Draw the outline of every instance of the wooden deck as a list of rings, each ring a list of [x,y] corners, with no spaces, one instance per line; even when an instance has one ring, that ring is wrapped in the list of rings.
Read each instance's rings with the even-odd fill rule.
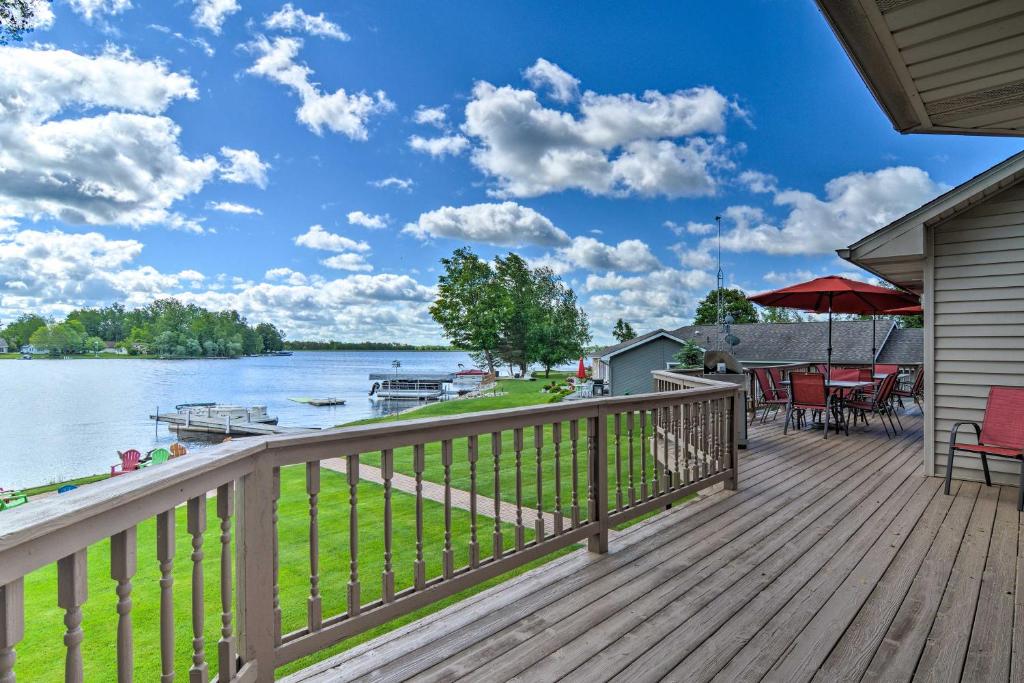
[[[291,683],[348,680],[604,680],[849,680],[900,681],[914,678],[977,681],[1019,680],[1024,674],[1024,627],[1024,595],[1018,600],[1016,586],[1024,580],[1024,563],[1019,563],[1020,521],[1015,506],[1017,489],[954,483],[956,496],[943,496],[941,480],[921,475],[921,417],[904,415],[904,433],[888,441],[876,419],[871,430],[822,440],[820,431],[783,435],[781,421],[751,429],[751,447],[743,454],[739,492],[718,492],[631,527],[613,538],[606,556],[579,551],[289,677]]]

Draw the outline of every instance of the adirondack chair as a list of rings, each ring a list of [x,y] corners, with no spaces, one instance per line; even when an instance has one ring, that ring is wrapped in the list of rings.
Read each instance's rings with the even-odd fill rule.
[[[1018,498],[1018,511],[1024,511],[1024,387],[995,386],[990,388],[982,425],[967,421],[954,423],[949,438],[950,443],[945,480],[945,493],[949,496],[951,484],[954,455],[956,451],[980,454],[986,485],[992,485],[986,456],[992,456],[1016,460],[1021,463]],[[970,426],[976,434],[976,444],[958,442],[958,433],[963,426]]]
[[[170,446],[169,450],[172,458],[176,458],[181,457],[187,454],[187,450],[185,446],[180,443],[176,442]]]
[[[149,460],[140,463],[140,467],[147,467],[155,465],[159,465],[167,462],[171,458],[171,454],[167,449],[161,448],[157,448],[149,453]]]
[[[0,489],[0,510],[4,510],[20,506],[28,502],[28,498],[26,495],[19,491]]]
[[[120,465],[111,465],[110,477],[119,476],[138,469],[141,453],[135,449],[129,449],[123,452],[118,452],[121,461]]]

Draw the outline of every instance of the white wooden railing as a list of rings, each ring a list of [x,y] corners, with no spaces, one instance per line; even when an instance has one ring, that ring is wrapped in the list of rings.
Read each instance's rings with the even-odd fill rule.
[[[190,627],[192,659],[186,676],[195,683],[209,680],[211,664],[206,660],[204,609],[209,598],[218,606],[221,627],[215,655],[218,680],[270,681],[275,669],[551,553],[583,541],[597,554],[607,550],[609,528],[718,483],[735,490],[738,480],[736,423],[744,418],[734,385],[686,377],[660,393],[345,428],[306,435],[238,440],[153,468],[84,487],[71,495],[53,496],[0,514],[0,683],[14,682],[16,650],[25,633],[24,579],[27,573],[57,563],[57,603],[64,613],[63,661],[65,681],[83,682],[87,634],[82,630],[82,608],[87,599],[87,549],[109,538],[111,577],[118,618],[116,641],[99,646],[116,648],[118,680],[133,681],[132,581],[141,562],[159,567],[159,639],[161,681],[171,681],[186,674],[175,670],[174,631]],[[305,626],[285,632],[282,628],[278,519],[282,468],[305,468],[305,503],[308,508],[308,589]],[[336,505],[320,510],[322,462],[341,457],[345,464],[345,511],[348,549],[345,609],[326,615],[320,576],[325,558],[320,555],[322,514],[341,515]],[[415,480],[415,545],[399,549],[414,560],[410,585],[396,585],[392,511],[396,453]],[[440,574],[428,577],[425,550],[423,482],[431,471],[444,487]],[[382,573],[371,577],[360,564],[359,513],[369,502],[381,509]],[[452,468],[468,469],[469,528],[465,566],[456,566],[452,516]],[[184,513],[191,562],[190,615],[174,614],[175,520]],[[379,500],[359,502],[360,465],[379,459],[382,490]],[[205,554],[216,556],[219,596],[204,595]],[[156,548],[139,548],[136,529],[153,518],[156,522]],[[379,582],[379,598],[363,599],[366,581]],[[493,485],[479,492],[478,477],[489,468]],[[214,496],[216,520],[207,520],[207,496]],[[502,501],[514,505],[514,518],[503,518]],[[494,510],[479,511],[478,500],[487,495]],[[515,484],[503,492],[502,475]]]

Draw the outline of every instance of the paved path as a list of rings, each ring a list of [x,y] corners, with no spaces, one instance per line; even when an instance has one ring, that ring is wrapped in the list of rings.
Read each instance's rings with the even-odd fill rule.
[[[416,493],[416,478],[395,471],[392,478],[393,489],[412,495]],[[443,504],[445,492],[444,485],[424,480],[422,485],[423,498]],[[380,485],[384,483],[382,472],[379,468],[361,462],[359,468],[360,478]],[[466,510],[470,509],[470,492],[461,489],[451,488],[451,507]],[[477,513],[481,516],[494,519],[494,499],[477,493]],[[500,501],[500,515],[503,522],[515,524],[517,507],[512,503]],[[346,461],[342,458],[332,458],[321,461],[322,466],[340,473],[346,473]],[[524,526],[532,529],[536,518],[536,509],[524,507],[522,513]],[[553,513],[543,512],[542,517],[546,530],[554,529]],[[569,528],[571,520],[563,516],[563,528]],[[615,534],[615,530],[610,530],[610,534]]]

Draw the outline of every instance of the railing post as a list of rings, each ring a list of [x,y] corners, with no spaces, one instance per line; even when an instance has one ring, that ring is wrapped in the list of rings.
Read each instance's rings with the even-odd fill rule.
[[[252,665],[256,667],[255,680],[261,683],[268,683],[274,680],[274,645],[273,562],[267,560],[272,551],[274,531],[270,501],[273,493],[273,469],[271,459],[256,457],[252,472],[241,479],[238,489],[237,557],[239,628],[239,647],[243,666]]]
[[[23,578],[18,578],[0,588],[0,683],[15,683],[14,667],[16,659],[15,647],[22,639],[24,635],[24,595]]]
[[[728,451],[730,460],[729,464],[733,473],[731,477],[724,482],[724,490],[736,491],[738,487],[739,475],[739,464],[738,445],[742,427],[740,420],[746,421],[746,415],[738,410],[738,399],[739,391],[735,391],[729,398],[729,424],[727,430],[729,437]]]
[[[607,448],[607,410],[603,403],[598,403],[597,417],[591,418],[588,433],[588,440],[591,446],[589,450],[591,478],[590,520],[598,523],[598,531],[588,539],[588,551],[596,553],[606,553],[608,549],[609,515],[608,499]]]

